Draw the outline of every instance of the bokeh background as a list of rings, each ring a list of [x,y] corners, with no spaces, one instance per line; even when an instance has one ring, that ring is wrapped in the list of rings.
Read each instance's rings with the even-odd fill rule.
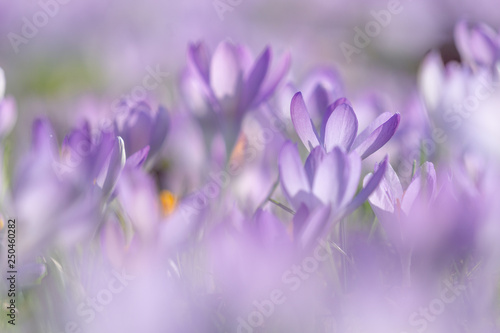
[[[402,12],[392,17],[391,21],[361,54],[353,56],[349,64],[344,57],[339,44],[343,42],[353,45],[354,27],[362,27],[373,18],[369,12],[386,9],[390,0],[343,1],[339,0],[285,1],[246,0],[227,2],[229,9],[219,16],[216,7],[225,1],[200,0],[192,1],[70,0],[60,6],[55,15],[25,43],[19,45],[19,52],[15,52],[8,33],[20,34],[26,18],[33,23],[33,15],[43,9],[42,4],[50,1],[21,0],[16,2],[4,1],[0,2],[0,66],[5,69],[8,84],[7,93],[15,96],[20,104],[21,115],[57,109],[52,104],[57,101],[66,102],[90,93],[102,96],[121,95],[142,80],[147,66],[159,65],[171,74],[167,83],[154,93],[161,102],[174,105],[174,84],[185,61],[186,47],[189,42],[204,40],[213,48],[221,41],[227,39],[248,45],[256,53],[269,43],[278,51],[288,50],[293,54],[292,75],[299,77],[319,64],[337,67],[348,87],[373,86],[374,82],[390,84],[385,78],[397,75],[398,83],[393,86],[401,86],[401,73],[409,74],[410,81],[424,56],[430,49],[446,49],[445,55],[452,59],[458,57],[453,49],[453,27],[459,19],[484,22],[495,28],[500,27],[500,12],[493,10],[499,3],[494,0],[440,1],[422,0],[401,0]],[[37,107],[30,107],[35,99]],[[46,105],[46,110],[40,110],[41,105]]]

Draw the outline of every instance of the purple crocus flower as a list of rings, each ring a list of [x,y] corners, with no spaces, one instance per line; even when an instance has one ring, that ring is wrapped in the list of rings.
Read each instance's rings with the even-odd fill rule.
[[[305,79],[299,84],[288,83],[279,93],[279,101],[280,107],[283,111],[283,115],[287,120],[290,116],[290,100],[297,91],[301,91],[308,106],[311,118],[314,123],[320,122],[327,108],[338,99],[345,95],[344,90],[344,85],[338,72],[330,68],[317,68],[309,73]]]
[[[162,146],[166,138],[168,131],[170,122],[168,112],[165,108],[159,107],[156,113],[152,111],[149,105],[143,101],[119,115],[115,121],[115,129],[116,135],[120,136],[124,141],[127,158],[146,146],[150,146],[149,155],[150,158],[156,155]]]
[[[393,168],[389,164],[380,184],[368,199],[372,209],[387,233],[391,236],[392,241],[399,245],[409,236],[406,229],[408,217],[413,213],[414,206],[422,208],[423,200],[429,203],[434,200],[437,192],[436,175],[433,164],[429,162],[425,162],[417,171],[407,189],[403,191],[403,188],[400,180]],[[373,175],[368,173],[363,182],[367,184]]]
[[[342,217],[352,212],[367,199],[370,194],[376,189],[384,174],[387,163],[387,157],[381,164],[375,175],[355,197],[361,173],[361,160],[356,151],[348,154],[338,147],[334,147],[328,154],[321,146],[313,148],[303,167],[297,146],[290,142],[286,142],[281,151],[279,159],[280,178],[283,191],[287,199],[296,210],[304,206],[310,211],[324,205],[330,205],[336,217]]]
[[[22,224],[20,230],[24,241],[22,245],[26,254],[48,247],[47,240],[57,234],[58,240],[66,246],[92,234],[100,223],[99,215],[103,206],[113,189],[124,163],[123,141],[109,133],[103,133],[99,141],[91,141],[87,127],[71,131],[65,138],[60,153],[55,133],[48,119],[38,119],[33,123],[32,149],[21,161],[13,181],[12,195],[13,207]]]
[[[278,85],[288,71],[290,64],[290,58],[287,53],[279,62],[274,70],[270,70],[271,64],[272,52],[269,46],[255,59],[244,45],[235,45],[226,41],[220,43],[212,55],[203,43],[191,45],[188,51],[188,64],[182,78],[183,91],[188,105],[193,112],[201,116],[208,116],[213,111],[217,116],[215,124],[211,116],[206,121],[221,130],[230,153],[239,135],[242,120],[247,111],[257,107],[263,102],[270,98]]]
[[[339,147],[346,152],[355,151],[364,159],[375,152],[388,142],[395,132],[400,122],[400,117],[399,113],[392,115],[388,112],[382,114],[378,117],[362,132],[358,136],[358,121],[350,103],[347,99],[341,98],[329,106],[323,118],[321,126],[321,136],[318,135],[309,115],[309,113],[302,97],[302,93],[296,93],[291,102],[291,116],[293,124],[299,137],[308,150],[311,151],[314,147],[321,146],[328,152],[332,151],[335,147]]]
[[[433,233],[427,227],[429,223],[421,222],[424,220],[429,222],[429,218],[421,218],[424,216],[428,217],[427,213],[431,204],[435,199],[437,193],[436,174],[432,163],[426,162],[416,172],[411,183],[404,192],[399,178],[391,166],[387,167],[383,178],[376,190],[372,193],[368,200],[374,212],[390,239],[397,248],[401,260],[404,285],[409,286],[411,283],[411,267],[412,255],[415,240],[419,238],[424,229],[426,233]],[[368,174],[364,180],[365,185],[371,180],[374,175]]]
[[[495,65],[498,60],[500,60],[500,36],[497,32],[487,25],[482,23],[474,24],[473,25],[466,21],[460,21],[455,28],[455,41],[458,49],[463,60],[476,67],[476,65],[490,67]]]
[[[226,41],[219,44],[214,53],[210,55],[205,44],[201,43],[189,46],[188,55],[188,68],[190,74],[201,83],[202,88],[215,112],[226,112],[240,116],[249,109],[258,105],[270,97],[281,80],[288,70],[290,63],[290,58],[288,54],[281,60],[274,71],[270,71],[270,66],[272,54],[271,47],[267,47],[257,59],[253,58],[250,52],[245,46],[234,45]]]

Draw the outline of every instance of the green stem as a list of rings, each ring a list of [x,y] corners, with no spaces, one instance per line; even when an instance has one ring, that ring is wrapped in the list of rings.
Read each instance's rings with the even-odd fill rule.
[[[281,208],[289,213],[293,215],[295,215],[295,212],[291,209],[282,204],[275,200],[271,198],[270,197],[269,201]]]
[[[341,271],[342,277],[341,279],[344,292],[347,292],[347,267],[346,256],[341,256]],[[344,219],[341,219],[339,223],[340,245],[341,249],[345,249],[346,247],[346,240],[345,223]]]

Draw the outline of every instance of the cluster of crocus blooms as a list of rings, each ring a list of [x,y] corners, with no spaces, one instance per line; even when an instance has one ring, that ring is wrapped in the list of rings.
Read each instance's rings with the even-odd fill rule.
[[[463,61],[444,64],[438,52],[431,52],[422,63],[419,88],[411,92],[412,102],[397,109],[383,109],[373,99],[366,102],[347,90],[334,68],[313,69],[302,83],[290,72],[293,55],[286,53],[271,67],[272,47],[267,47],[255,58],[248,47],[222,41],[212,53],[204,42],[188,46],[185,68],[180,71],[178,105],[166,108],[148,100],[122,105],[121,112],[104,111],[99,118],[111,120],[106,127],[92,116],[98,103],[88,103],[68,129],[47,116],[37,117],[31,125],[30,145],[17,153],[13,130],[18,112],[12,96],[4,97],[5,77],[0,69],[0,262],[3,273],[7,271],[7,219],[16,219],[17,275],[16,324],[13,329],[8,321],[5,279],[0,284],[2,308],[1,329],[23,332],[483,332],[500,332],[500,233],[498,197],[500,180],[498,137],[500,40],[498,33],[488,27],[460,22],[456,28],[456,44]],[[417,136],[422,146],[417,157],[405,148],[408,138]],[[413,167],[408,178],[396,162],[410,158]],[[415,123],[410,104],[426,115]],[[430,140],[435,145],[431,153],[425,146]],[[432,133],[442,132],[438,141]]]

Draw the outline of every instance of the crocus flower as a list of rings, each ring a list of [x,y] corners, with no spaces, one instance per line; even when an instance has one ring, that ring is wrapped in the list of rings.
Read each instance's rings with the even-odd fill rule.
[[[500,59],[500,35],[488,25],[481,23],[473,24],[473,25],[466,21],[460,21],[455,28],[455,41],[458,49],[463,60],[473,66],[480,66],[493,67]]]
[[[429,224],[424,222],[419,218],[414,218],[424,216],[435,199],[437,191],[436,186],[436,174],[432,163],[426,162],[417,171],[412,181],[405,192],[397,175],[391,166],[389,165],[379,186],[371,195],[368,200],[374,212],[387,234],[398,250],[402,265],[403,279],[403,283],[408,287],[411,283],[411,276],[410,272],[413,247],[416,234],[420,234],[422,230],[431,231],[425,226]],[[364,183],[369,182],[373,175],[369,174],[364,178]]]
[[[156,113],[152,111],[149,105],[144,102],[141,102],[136,105],[117,115],[115,122],[115,129],[116,135],[121,137],[124,142],[127,157],[133,155],[134,153],[147,146],[150,146],[149,155],[150,158],[156,154],[161,148],[164,142],[168,132],[170,122],[167,110],[163,107],[159,107]]]
[[[271,72],[270,67],[272,51],[268,46],[257,59],[253,59],[250,52],[246,47],[239,45],[234,45],[228,42],[221,42],[211,57],[206,46],[202,43],[191,45],[188,51],[188,66],[191,72],[202,85],[205,93],[215,111],[241,115],[249,109],[258,105],[270,97],[274,90],[288,70],[290,63],[288,54],[282,59],[275,70]]]
[[[368,200],[375,214],[384,228],[391,238],[396,244],[401,245],[411,235],[408,235],[408,217],[412,212],[417,200],[424,200],[428,203],[432,202],[435,198],[437,192],[436,175],[433,164],[429,162],[425,162],[417,171],[407,189],[403,191],[402,185],[398,176],[390,164],[388,166],[380,184],[370,196]],[[370,173],[364,179],[364,183],[367,184],[373,175]],[[420,201],[416,206],[422,208]]]
[[[388,112],[384,113],[377,118],[362,132],[358,136],[358,120],[348,100],[344,98],[339,99],[329,106],[323,118],[321,126],[321,135],[319,137],[310,118],[309,113],[302,97],[302,93],[298,92],[293,98],[291,102],[291,116],[293,124],[299,137],[307,149],[311,151],[314,147],[321,146],[328,152],[332,151],[335,147],[339,147],[346,152],[355,151],[364,159],[375,152],[388,142],[395,132],[400,122],[400,117],[399,113],[392,115]]]
[[[75,129],[66,136],[59,155],[56,136],[49,121],[45,119],[38,119],[33,123],[32,150],[23,157],[13,180],[13,207],[22,222],[21,233],[23,250],[27,253],[48,247],[47,240],[57,232],[59,244],[68,245],[94,232],[100,223],[99,214],[101,207],[113,189],[124,162],[123,142],[110,133],[104,134],[99,142],[92,142],[85,129]]]
[[[492,70],[484,67],[480,67],[474,70],[467,65],[454,62],[444,64],[439,54],[435,52],[428,54],[422,65],[420,76],[420,90],[423,98],[426,103],[428,113],[440,132],[445,132],[435,138],[435,142],[445,142],[448,137],[454,140],[448,140],[446,148],[450,150],[457,150],[459,153],[467,149],[476,150],[482,150],[485,154],[500,157],[497,144],[499,137],[499,132],[496,125],[500,117],[496,107],[500,100],[499,79],[499,73],[496,67]]]
[[[338,72],[330,68],[322,67],[310,72],[301,84],[288,83],[284,88],[279,90],[279,99],[280,109],[282,109],[284,118],[289,119],[290,115],[290,100],[297,91],[301,91],[308,106],[311,118],[315,122],[320,122],[329,105],[345,95],[344,90],[344,85]]]
[[[263,102],[270,98],[277,86],[288,71],[290,64],[290,56],[286,54],[274,70],[270,70],[272,51],[268,46],[255,60],[247,47],[226,42],[221,42],[211,56],[204,43],[191,45],[188,51],[188,66],[182,78],[183,91],[188,104],[195,113],[200,113],[200,109],[212,111],[218,116],[217,125],[221,127],[229,152],[238,138],[241,122],[246,112],[258,106]]]
[[[325,152],[321,146],[313,148],[303,167],[297,146],[290,142],[286,142],[280,153],[279,162],[280,178],[283,191],[287,199],[296,211],[303,205],[311,211],[322,205],[331,205],[335,217],[340,217],[353,211],[366,200],[371,193],[376,189],[384,174],[387,163],[387,158],[381,163],[380,168],[362,190],[355,196],[361,173],[361,159],[356,152],[348,154],[338,147],[333,148],[329,153]]]

